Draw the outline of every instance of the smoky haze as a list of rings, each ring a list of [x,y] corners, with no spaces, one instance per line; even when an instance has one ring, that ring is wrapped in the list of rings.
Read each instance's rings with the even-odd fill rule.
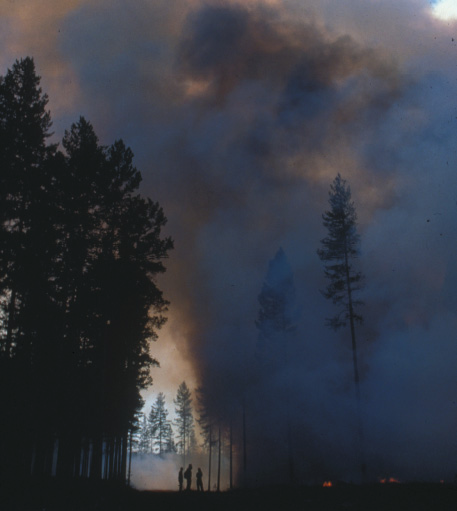
[[[359,264],[367,280],[362,296],[364,325],[358,329],[362,404],[369,478],[393,477],[403,480],[452,480],[457,472],[455,436],[457,383],[455,376],[457,311],[455,254],[457,246],[456,70],[455,62],[457,23],[434,20],[427,1],[348,2],[243,2],[134,2],[74,2],[52,25],[60,31],[52,55],[38,43],[37,67],[57,115],[55,130],[65,129],[81,113],[92,121],[102,140],[121,136],[133,150],[143,177],[143,191],[163,205],[176,246],[160,282],[171,304],[169,313],[183,352],[191,360],[210,413],[234,430],[238,480],[256,484],[288,481],[284,424],[286,392],[291,403],[296,474],[299,481],[357,480],[356,415],[349,331],[329,331],[324,320],[334,313],[319,291],[325,287],[323,269],[316,252],[324,233],[321,216],[327,207],[328,187],[338,172],[348,181],[356,205],[362,243]],[[268,380],[255,378],[258,300],[269,262],[282,246],[294,277],[299,315],[293,337],[294,357]],[[8,46],[8,52],[30,49],[37,41],[23,28],[24,41]],[[247,464],[243,468],[242,403],[246,412]],[[68,71],[68,83],[55,71],[55,66]],[[62,100],[68,91],[76,104]]]

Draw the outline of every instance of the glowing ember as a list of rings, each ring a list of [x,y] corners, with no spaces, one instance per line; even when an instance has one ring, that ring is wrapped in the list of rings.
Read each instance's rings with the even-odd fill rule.
[[[324,487],[331,487],[333,486],[331,481],[324,481],[323,486]]]
[[[383,478],[378,481],[383,484],[388,483],[400,483],[398,482],[400,481],[395,478],[392,477],[388,478]]]

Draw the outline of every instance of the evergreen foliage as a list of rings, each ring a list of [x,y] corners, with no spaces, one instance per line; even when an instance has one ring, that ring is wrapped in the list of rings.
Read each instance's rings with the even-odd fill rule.
[[[354,293],[361,289],[363,278],[361,272],[355,271],[354,262],[359,253],[360,238],[357,232],[357,218],[355,206],[351,199],[351,190],[339,173],[330,186],[329,197],[330,210],[323,213],[323,224],[329,234],[321,242],[323,248],[318,250],[318,255],[325,264],[325,276],[330,281],[323,295],[340,308],[336,315],[328,320],[328,325],[335,329],[345,326],[348,320],[352,322],[361,322],[362,318],[355,310],[363,302],[354,299]]]
[[[197,400],[197,405],[198,416],[197,421],[199,425],[203,443],[202,447],[208,453],[208,481],[207,485],[208,491],[211,491],[211,481],[213,458],[213,448],[217,445],[216,433],[218,426],[218,421],[209,412],[208,408],[205,404],[205,392],[203,388],[199,388],[196,390]]]
[[[261,292],[258,298],[260,307],[256,324],[259,331],[258,342],[258,352],[263,361],[273,363],[277,368],[287,362],[287,347],[289,335],[294,332],[297,318],[296,295],[292,271],[282,248],[280,248],[270,262],[268,268]]]
[[[260,306],[256,325],[259,330],[257,352],[259,361],[258,376],[262,381],[262,386],[266,395],[259,397],[264,403],[265,408],[272,411],[277,409],[277,399],[281,399],[284,406],[285,414],[280,418],[276,415],[271,419],[276,421],[278,434],[286,439],[289,478],[290,482],[294,482],[294,471],[292,426],[290,396],[294,389],[291,373],[291,368],[293,356],[292,349],[292,335],[295,331],[298,312],[296,302],[296,295],[292,270],[281,247],[270,262],[261,292],[258,298]],[[271,377],[281,374],[277,380]]]
[[[357,232],[357,219],[355,206],[351,199],[351,191],[345,180],[338,174],[330,186],[329,197],[330,210],[323,213],[323,223],[329,233],[321,242],[323,247],[317,251],[321,260],[324,261],[325,275],[330,282],[323,293],[326,298],[331,300],[339,309],[335,316],[327,320],[327,324],[335,330],[346,325],[349,320],[351,334],[354,371],[354,377],[357,395],[359,395],[359,376],[357,360],[357,352],[355,332],[355,322],[362,322],[362,317],[355,309],[363,303],[354,298],[355,293],[361,289],[363,280],[362,272],[356,271],[354,264],[359,252],[360,237]]]
[[[351,336],[353,367],[358,416],[359,455],[361,462],[361,472],[363,478],[366,471],[365,458],[364,435],[361,411],[360,394],[360,384],[357,347],[355,329],[355,323],[362,323],[362,317],[356,310],[363,302],[354,298],[355,294],[362,288],[363,278],[362,273],[355,268],[355,263],[359,253],[360,238],[357,232],[357,218],[355,206],[351,199],[351,191],[345,180],[338,174],[331,185],[329,193],[329,201],[330,209],[323,214],[323,223],[328,232],[328,236],[321,240],[322,248],[318,250],[319,257],[324,262],[325,275],[329,283],[323,294],[337,306],[338,310],[335,316],[327,320],[327,324],[335,330],[345,326],[349,320]]]
[[[119,140],[109,147],[101,146],[91,124],[82,117],[65,134],[62,144],[65,153],[46,143],[50,133],[51,119],[46,107],[48,99],[41,89],[32,58],[17,61],[0,81],[0,402],[3,420],[0,425],[0,476],[56,475],[60,477],[87,477],[125,480],[129,434],[136,429],[136,415],[143,405],[140,393],[150,382],[149,370],[156,362],[150,355],[150,341],[155,339],[168,304],[155,282],[155,277],[166,270],[162,262],[173,245],[172,239],[160,237],[167,218],[158,204],[138,194],[141,175],[133,165],[133,153]]]
[[[137,448],[139,453],[146,454],[150,452],[151,446],[151,432],[146,415],[142,414],[142,418],[139,431],[138,438],[138,444]]]
[[[178,388],[176,397],[174,401],[176,414],[177,415],[175,423],[177,430],[177,443],[178,453],[182,455],[185,464],[186,456],[190,453],[195,443],[195,436],[191,392],[185,382],[183,381]]]
[[[168,419],[168,411],[166,406],[164,393],[160,392],[151,408],[148,418],[148,422],[151,439],[151,449],[155,452],[159,454],[174,452],[175,448],[174,443],[174,437],[171,423]]]

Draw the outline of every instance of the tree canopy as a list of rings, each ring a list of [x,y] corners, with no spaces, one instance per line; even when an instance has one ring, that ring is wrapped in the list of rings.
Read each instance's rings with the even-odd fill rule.
[[[5,419],[0,426],[1,473],[92,477],[125,479],[128,436],[135,427],[135,415],[142,405],[140,391],[150,383],[150,367],[156,363],[150,352],[150,342],[164,322],[168,303],[156,283],[156,276],[166,271],[163,262],[174,242],[161,234],[167,220],[160,205],[138,193],[142,174],[133,166],[133,153],[120,139],[109,146],[101,145],[90,122],[82,117],[66,131],[62,141],[63,151],[48,142],[52,119],[46,109],[48,98],[41,90],[33,59],[28,57],[15,63],[0,81],[0,402]]]

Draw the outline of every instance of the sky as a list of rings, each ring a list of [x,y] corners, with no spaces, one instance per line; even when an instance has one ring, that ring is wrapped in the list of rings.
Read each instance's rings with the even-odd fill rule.
[[[361,245],[359,265],[365,276],[363,324],[358,334],[368,471],[373,478],[391,476],[406,480],[452,480],[457,473],[456,407],[457,252],[457,15],[454,1],[402,0],[133,0],[41,0],[0,0],[0,73],[4,74],[17,58],[32,56],[49,101],[56,141],[82,115],[92,123],[103,145],[120,138],[134,151],[136,165],[143,175],[142,193],[161,203],[169,222],[164,233],[176,241],[160,284],[170,302],[169,320],[152,349],[162,366],[153,373],[154,383],[146,399],[163,390],[170,402],[183,378],[192,386],[207,389],[207,406],[224,421],[239,424],[242,399],[247,403],[251,478],[270,481],[283,462],[284,447],[275,417],[284,413],[284,402],[274,393],[292,376],[298,474],[303,482],[328,477],[345,480],[354,478],[354,399],[349,335],[347,331],[332,332],[324,325],[333,310],[319,291],[325,287],[322,265],[316,253],[325,232],[322,223],[330,184],[338,172],[348,181],[357,210]],[[300,317],[296,329],[297,357],[284,374],[277,373],[268,384],[249,377],[257,336],[258,297],[270,261],[282,246],[294,275]],[[259,404],[258,396],[270,395]]]

